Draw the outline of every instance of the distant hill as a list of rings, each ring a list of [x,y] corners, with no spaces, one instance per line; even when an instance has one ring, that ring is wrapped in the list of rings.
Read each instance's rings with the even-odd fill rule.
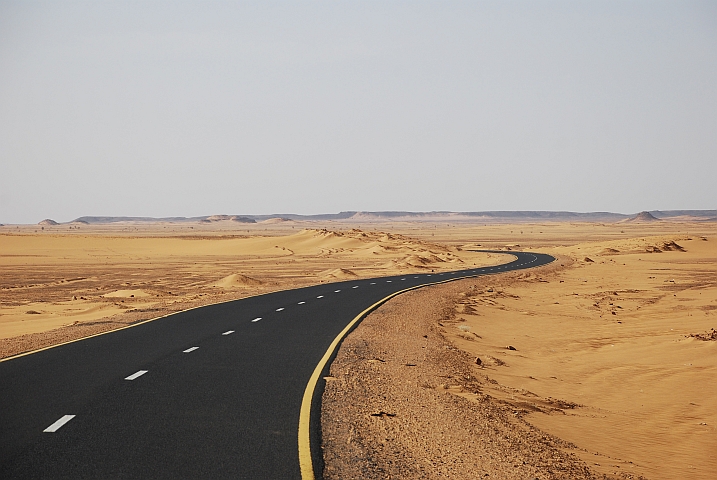
[[[84,222],[90,224],[103,224],[125,222],[189,222],[187,221],[195,222],[207,217],[164,217],[160,218],[150,217],[104,216],[84,216],[76,219],[71,222]]]
[[[658,219],[676,217],[697,217],[702,218],[717,217],[717,210],[675,210],[661,211],[657,210],[655,211],[650,211],[649,213]]]
[[[194,217],[168,217],[84,216],[72,221],[91,224],[107,224],[123,222],[142,223],[168,222],[173,223],[198,222],[206,223],[224,221],[230,221],[242,223],[255,223],[278,218],[297,221],[338,221],[342,220],[363,221],[423,221],[446,222],[520,222],[543,221],[573,221],[614,222],[625,221],[640,217],[644,221],[651,221],[669,219],[693,221],[713,221],[717,216],[717,210],[668,210],[664,211],[649,211],[631,215],[609,212],[532,211],[490,211],[468,212],[435,211],[429,212],[387,211],[347,211],[331,214],[302,215],[298,214],[240,215],[213,215]]]
[[[552,220],[561,221],[571,220],[582,221],[618,221],[629,217],[628,215],[606,212],[596,212],[582,213],[562,211],[555,212],[551,211],[499,211],[465,212],[436,211],[432,212],[413,212],[388,211],[384,212],[356,212],[353,218],[402,220],[453,221],[473,221],[477,220],[518,221]]]
[[[626,220],[628,222],[657,222],[661,221],[661,220],[652,215],[650,212],[644,211],[639,213],[635,216]]]

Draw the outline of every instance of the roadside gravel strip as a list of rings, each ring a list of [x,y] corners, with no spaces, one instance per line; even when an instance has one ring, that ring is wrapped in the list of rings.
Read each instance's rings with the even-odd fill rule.
[[[522,420],[514,407],[481,392],[486,379],[473,358],[453,347],[441,334],[442,324],[454,317],[454,301],[469,288],[496,282],[496,277],[483,277],[434,286],[406,293],[393,299],[368,316],[344,341],[332,365],[323,395],[321,425],[326,479],[431,478],[469,479],[484,478],[529,479],[590,479],[604,477],[593,473],[585,463],[564,450],[571,446],[557,438],[545,434]],[[521,274],[508,272],[503,279]],[[473,400],[466,399],[464,394],[472,395]]]

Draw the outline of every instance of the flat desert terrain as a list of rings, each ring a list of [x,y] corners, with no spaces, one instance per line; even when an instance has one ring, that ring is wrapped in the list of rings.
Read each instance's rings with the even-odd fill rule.
[[[331,369],[322,415],[327,478],[404,478],[475,478],[476,471],[500,478],[713,478],[717,468],[717,332],[717,224],[667,221],[606,223],[483,224],[412,222],[311,222],[274,220],[245,226],[222,222],[199,224],[11,226],[0,227],[0,354],[3,358],[189,308],[282,289],[338,280],[410,272],[443,271],[508,262],[511,250],[538,251],[557,256],[557,262],[539,269],[465,280],[418,290],[392,300],[372,314],[345,340]],[[501,250],[503,254],[473,253],[472,248]]]
[[[188,308],[279,290],[332,281],[414,272],[447,271],[471,266],[503,263],[502,256],[464,251],[459,247],[377,231],[366,232],[344,226],[340,229],[328,230],[318,224],[298,225],[292,221],[271,221],[240,226],[230,221],[191,225],[122,225],[102,226],[72,225],[17,227],[0,227],[0,358],[127,325]]]

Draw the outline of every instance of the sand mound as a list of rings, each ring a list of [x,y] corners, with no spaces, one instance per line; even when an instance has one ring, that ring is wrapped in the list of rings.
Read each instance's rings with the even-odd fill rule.
[[[103,297],[112,298],[130,298],[134,297],[135,298],[152,296],[150,294],[140,289],[133,289],[131,290],[119,290],[103,295]]]
[[[661,253],[667,251],[676,251],[685,252],[685,249],[674,241],[666,241],[653,245],[649,245],[644,248],[647,253]]]
[[[345,279],[356,278],[358,275],[351,270],[342,268],[326,270],[319,273],[318,276],[323,277],[327,277],[339,279]]]
[[[695,334],[691,334],[686,337],[689,337],[696,338],[700,340],[707,341],[717,341],[717,331],[713,327],[711,330],[704,333]]]
[[[256,286],[264,284],[262,281],[245,275],[239,274],[231,274],[231,275],[224,277],[212,285],[215,286],[227,289],[236,288],[248,287],[252,286]]]
[[[401,269],[412,268],[430,268],[436,264],[449,262],[450,263],[454,263],[454,261],[444,259],[434,254],[430,254],[424,255],[412,254],[400,259],[395,259],[384,265],[384,268],[397,268]]]
[[[676,242],[689,239],[686,237],[677,237],[653,236],[647,237],[608,241],[583,243],[568,247],[560,247],[556,248],[556,252],[564,252],[570,255],[574,255],[576,259],[581,259],[585,256],[599,256],[606,257],[614,255],[623,255],[647,253],[676,252],[685,252],[686,250]]]
[[[59,223],[51,219],[44,219],[37,224],[40,225],[59,225]]]

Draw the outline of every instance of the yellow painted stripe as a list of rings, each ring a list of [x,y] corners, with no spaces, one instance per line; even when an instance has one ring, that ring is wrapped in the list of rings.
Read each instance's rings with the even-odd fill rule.
[[[299,459],[302,480],[314,480],[314,476],[313,463],[311,455],[310,434],[310,414],[314,392],[319,378],[337,346],[355,324],[373,309],[395,296],[418,287],[412,287],[392,294],[380,300],[363,311],[352,320],[335,338],[315,368],[306,387],[303,397],[300,411],[298,435]]]
[[[452,278],[407,288],[391,294],[378,301],[360,313],[336,336],[315,368],[306,387],[302,400],[300,411],[298,434],[298,443],[300,470],[302,480],[315,480],[310,441],[310,418],[312,401],[316,386],[323,370],[339,344],[353,327],[359,321],[374,309],[394,297],[408,291],[429,286],[485,275],[486,273]]]

